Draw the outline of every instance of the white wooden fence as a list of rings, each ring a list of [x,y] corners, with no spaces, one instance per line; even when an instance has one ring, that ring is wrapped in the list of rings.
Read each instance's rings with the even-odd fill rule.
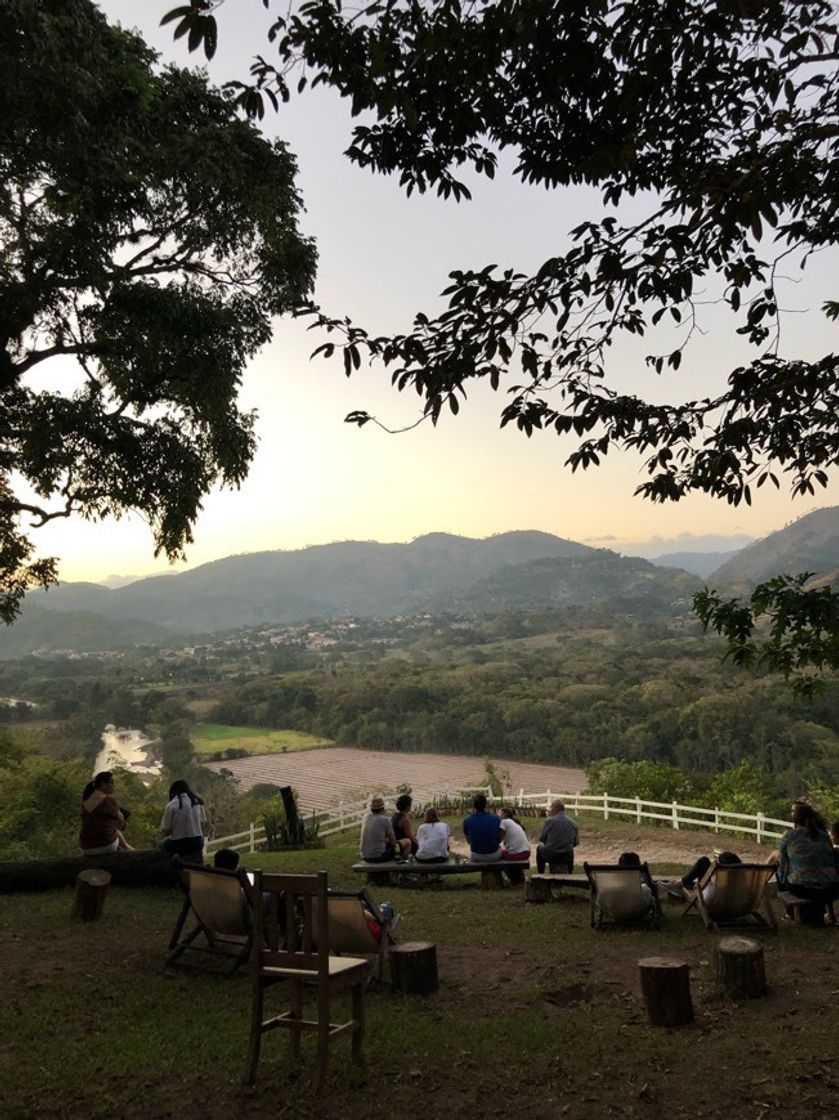
[[[464,794],[484,793],[491,804],[515,803],[518,807],[530,806],[547,809],[555,798],[563,801],[569,813],[577,815],[583,812],[601,814],[603,819],[628,818],[639,824],[645,821],[666,821],[675,831],[686,826],[716,832],[733,832],[749,836],[759,843],[779,839],[791,826],[790,822],[768,817],[761,813],[745,814],[712,808],[683,805],[677,802],[653,802],[638,798],[614,797],[608,794],[586,794],[545,791],[529,793],[522,788],[516,793],[509,791],[501,796],[494,796],[490,787],[471,787],[457,791],[439,790],[433,795],[414,794],[416,802],[449,801],[462,798]],[[309,820],[318,823],[318,836],[323,837],[358,827],[369,806],[371,794],[360,801],[346,804],[342,802],[332,809],[312,814]],[[241,832],[208,841],[208,850],[213,851],[223,847],[254,852],[265,839],[265,827],[251,822],[249,828]]]

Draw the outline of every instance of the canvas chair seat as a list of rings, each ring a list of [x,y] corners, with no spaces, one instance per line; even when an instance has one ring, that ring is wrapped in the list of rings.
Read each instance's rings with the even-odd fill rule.
[[[614,865],[595,865],[584,862],[584,869],[590,885],[591,915],[591,927],[598,928],[606,921],[622,924],[646,922],[656,929],[660,923],[661,912],[657,889],[650,875],[646,862],[639,867],[625,867]]]
[[[777,921],[766,888],[775,871],[775,866],[757,863],[723,864],[713,863],[701,880],[694,886],[683,912],[683,917],[695,907],[702,918],[706,928],[715,928],[720,925],[730,925],[751,917],[759,924],[777,930]],[[713,883],[713,894],[709,901],[705,899],[706,888]]]
[[[248,879],[243,872],[182,864],[177,858],[173,861],[178,873],[178,880],[185,895],[181,911],[169,943],[166,964],[178,963],[189,950],[191,964],[226,963],[232,973],[248,960],[250,953],[253,925],[250,903],[247,892]],[[194,919],[194,926],[186,937],[180,938],[189,916]],[[202,936],[205,943],[195,944]]]
[[[384,963],[388,950],[395,940],[393,934],[395,926],[387,921],[366,889],[353,892],[340,892],[330,891],[327,901],[328,913],[328,939],[330,952],[338,955],[375,956],[376,960],[375,976],[380,982],[383,977]],[[377,938],[370,928],[366,911],[379,923],[381,935]],[[317,918],[315,914],[314,923],[315,940],[318,935]],[[371,969],[370,978],[374,975]]]

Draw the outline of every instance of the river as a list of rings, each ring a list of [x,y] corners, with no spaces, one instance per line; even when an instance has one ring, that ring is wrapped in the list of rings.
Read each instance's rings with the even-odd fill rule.
[[[94,773],[113,768],[124,768],[143,778],[150,779],[159,775],[161,771],[161,765],[149,748],[157,740],[149,739],[140,730],[119,728],[109,723],[105,728],[101,737],[103,746],[96,758],[94,766]]]

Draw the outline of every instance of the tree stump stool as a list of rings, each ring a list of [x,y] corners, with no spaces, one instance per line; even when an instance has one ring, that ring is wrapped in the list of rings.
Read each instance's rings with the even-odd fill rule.
[[[650,957],[639,960],[641,990],[650,1023],[655,1026],[677,1026],[692,1022],[694,1017],[690,990],[689,965],[685,962],[663,957]]]
[[[551,881],[543,878],[531,878],[526,881],[525,898],[525,902],[542,903],[550,901],[552,896],[552,886]]]
[[[714,951],[714,971],[717,979],[727,994],[733,998],[756,998],[766,994],[766,985],[763,948],[758,942],[742,937],[728,937],[720,940]]]
[[[493,869],[481,870],[481,890],[500,890],[503,886],[503,877],[500,870]]]
[[[108,887],[111,881],[111,875],[106,871],[94,869],[86,869],[77,875],[71,918],[83,921],[95,921],[101,916]]]
[[[435,993],[438,988],[438,979],[436,955],[436,944],[426,942],[404,942],[392,946],[389,952],[392,991],[397,992],[426,995]]]

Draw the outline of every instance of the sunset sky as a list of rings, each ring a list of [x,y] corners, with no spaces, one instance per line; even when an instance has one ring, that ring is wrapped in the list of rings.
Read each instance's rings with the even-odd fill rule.
[[[696,498],[662,508],[631,496],[643,476],[640,459],[614,456],[601,469],[572,476],[562,464],[572,446],[546,434],[531,439],[497,426],[504,396],[481,391],[470,398],[459,416],[394,437],[370,425],[361,430],[343,423],[346,412],[361,407],[394,428],[417,419],[416,398],[396,396],[381,366],[345,380],[339,362],[309,361],[309,353],[320,340],[296,323],[280,321],[273,340],[248,368],[242,403],[258,410],[260,446],[250,475],[241,491],[213,494],[207,501],[187,557],[190,566],[233,553],[307,545],[351,538],[396,541],[439,530],[479,537],[510,529],[536,528],[587,543],[631,551],[633,544],[661,537],[661,552],[692,547],[691,535],[763,535],[813,508],[839,503],[837,481],[813,499],[792,503],[785,491],[759,491],[752,509]],[[408,328],[413,311],[435,311],[449,269],[489,264],[531,269],[564,244],[568,229],[600,211],[595,191],[550,192],[521,186],[507,173],[476,185],[472,203],[443,203],[431,196],[404,198],[395,180],[356,170],[341,154],[350,137],[348,110],[332,95],[319,90],[265,117],[265,130],[286,140],[299,159],[305,231],[317,238],[320,256],[317,298],[329,311],[349,315],[378,334]],[[154,561],[150,532],[140,521],[97,524],[63,523],[38,531],[40,553],[60,556],[62,579],[102,579],[112,573],[137,574],[168,570],[165,561]],[[726,373],[749,353],[716,307],[707,307],[706,334],[692,342],[680,373],[656,378],[642,369],[643,346],[615,348],[615,384],[664,401],[718,392]],[[815,358],[835,347],[834,331],[819,309],[837,273],[837,256],[821,255],[802,274],[790,263],[781,353]],[[260,0],[230,0],[218,11],[222,43],[209,72],[215,82],[246,75],[251,54],[270,50],[263,33],[268,19]],[[101,5],[110,18],[137,29],[168,59],[195,66],[203,62],[156,25],[175,0],[111,0]]]

